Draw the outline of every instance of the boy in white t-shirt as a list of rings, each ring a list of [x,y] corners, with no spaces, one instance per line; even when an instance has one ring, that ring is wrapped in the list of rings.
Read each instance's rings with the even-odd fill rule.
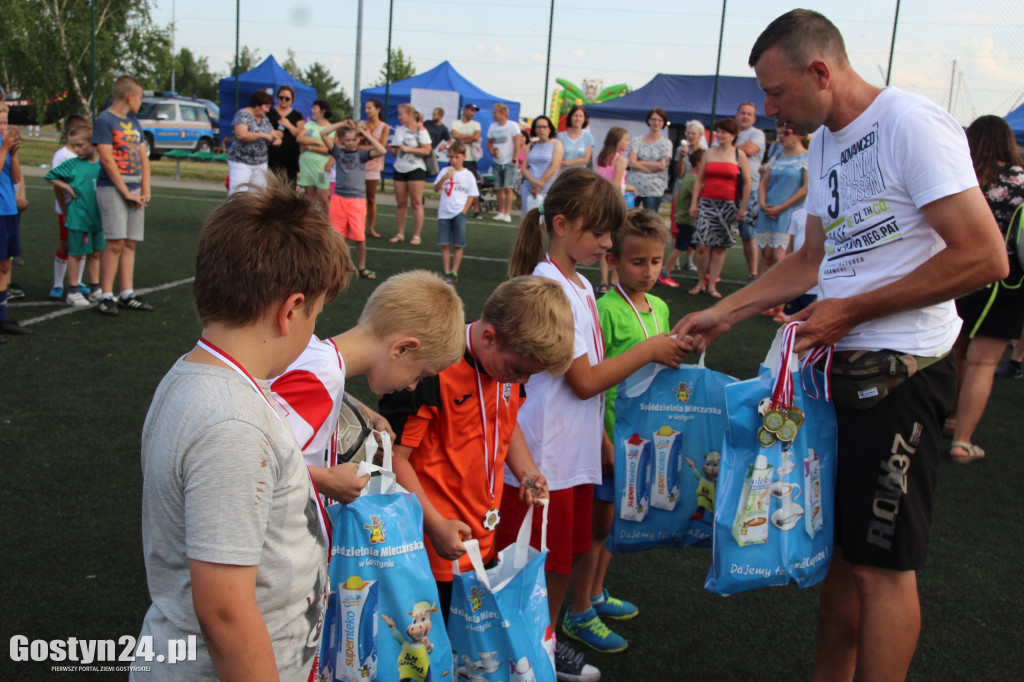
[[[434,185],[434,190],[440,194],[440,202],[438,212],[438,243],[440,247],[445,280],[453,284],[458,283],[458,273],[466,243],[466,215],[471,207],[470,198],[480,196],[474,174],[464,167],[466,149],[463,143],[456,140],[450,144],[448,152],[451,165],[446,172],[440,175]],[[450,253],[454,245],[454,261]]]

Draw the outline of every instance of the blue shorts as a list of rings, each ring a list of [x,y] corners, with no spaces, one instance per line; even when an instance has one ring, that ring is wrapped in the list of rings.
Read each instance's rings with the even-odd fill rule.
[[[18,214],[0,216],[0,261],[4,261],[10,258],[21,256],[19,223],[20,223]]]
[[[513,188],[515,183],[516,171],[515,165],[511,162],[506,164],[500,164],[496,163],[492,164],[491,170],[494,182],[494,187],[496,190]]]
[[[614,502],[616,497],[615,490],[614,476],[604,476],[600,485],[594,485],[594,499],[601,500],[607,502]]]
[[[457,248],[465,248],[466,244],[466,216],[463,212],[451,218],[445,219],[438,218],[438,235],[437,242],[439,246],[452,245]]]

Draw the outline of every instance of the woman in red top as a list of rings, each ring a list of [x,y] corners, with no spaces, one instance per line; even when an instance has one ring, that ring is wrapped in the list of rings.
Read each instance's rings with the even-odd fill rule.
[[[749,166],[746,155],[738,152],[734,145],[739,127],[731,117],[714,122],[718,145],[707,150],[695,172],[690,215],[697,220],[694,241],[698,246],[697,255],[698,284],[688,292],[695,295],[704,292],[715,298],[722,298],[715,286],[725,258],[725,250],[735,244],[734,228],[743,219],[750,192]],[[742,182],[742,190],[738,192],[737,181]]]

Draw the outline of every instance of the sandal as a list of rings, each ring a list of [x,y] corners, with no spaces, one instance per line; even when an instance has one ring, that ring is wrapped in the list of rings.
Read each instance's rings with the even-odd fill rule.
[[[418,235],[416,235],[411,238],[410,242],[410,245],[420,245],[421,243],[421,237]]]
[[[390,243],[394,243],[401,242],[405,240],[404,234],[399,233],[392,237],[388,240]]]
[[[961,464],[965,464],[978,459],[985,458],[985,451],[975,444],[962,441],[952,441],[950,456],[953,462]],[[954,455],[952,450],[957,448],[964,450],[968,454],[964,455]]]
[[[364,267],[358,271],[359,277],[363,279],[376,280],[376,272]]]

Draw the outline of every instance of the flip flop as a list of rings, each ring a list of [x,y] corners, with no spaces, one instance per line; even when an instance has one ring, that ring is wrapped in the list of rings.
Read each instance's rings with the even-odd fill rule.
[[[405,240],[404,234],[396,234],[396,235],[392,237],[388,240],[390,243],[394,243],[401,242]]]
[[[978,446],[974,444],[962,441],[952,441],[950,456],[953,461],[960,464],[966,464],[985,457],[985,451]],[[965,455],[953,455],[952,450],[959,447],[968,453]]]
[[[376,275],[375,271],[370,270],[367,268],[363,268],[357,271],[360,278],[372,280],[376,280]]]
[[[411,238],[410,242],[410,245],[420,245],[421,243],[421,237],[418,235],[416,235]]]

